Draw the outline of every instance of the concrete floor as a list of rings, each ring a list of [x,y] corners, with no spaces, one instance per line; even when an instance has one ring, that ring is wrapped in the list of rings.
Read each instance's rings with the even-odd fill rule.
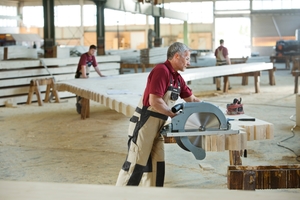
[[[127,136],[128,118],[121,114],[102,106],[95,102],[91,102],[91,117],[82,121],[75,110],[75,98],[70,98],[59,104],[51,103],[40,107],[35,103],[28,105],[19,105],[15,108],[0,107],[0,180],[72,183],[100,184],[114,185],[121,167],[125,159],[127,150]],[[295,108],[294,79],[289,70],[284,70],[282,65],[278,65],[278,71],[276,71],[276,86],[269,86],[268,81],[268,74],[263,72],[261,78],[261,93],[254,93],[253,78],[249,77],[249,86],[241,86],[241,77],[230,77],[232,89],[228,94],[216,91],[211,79],[193,81],[191,87],[196,95],[206,101],[223,107],[237,97],[242,97],[246,114],[274,124],[274,139],[248,142],[248,157],[243,159],[243,165],[273,165],[300,164],[296,157],[300,155],[300,129],[296,127],[294,137],[291,129],[295,124]],[[165,187],[227,189],[227,180],[226,175],[229,162],[228,151],[222,152],[207,152],[207,156],[204,160],[198,161],[190,153],[183,150],[175,144],[165,144],[166,168]],[[279,147],[278,142],[294,151]],[[291,191],[300,193],[299,188]],[[293,137],[283,142],[287,137]]]

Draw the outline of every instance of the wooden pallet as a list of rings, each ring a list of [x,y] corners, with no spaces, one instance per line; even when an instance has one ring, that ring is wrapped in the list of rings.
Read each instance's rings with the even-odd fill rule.
[[[279,165],[277,166],[228,166],[227,177],[227,185],[228,189],[241,190],[269,189],[279,189],[296,188],[300,188],[300,165]]]

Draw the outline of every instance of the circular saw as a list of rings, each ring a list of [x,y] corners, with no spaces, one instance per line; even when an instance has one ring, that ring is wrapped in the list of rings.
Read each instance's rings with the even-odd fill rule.
[[[203,136],[207,135],[220,134],[238,134],[240,130],[232,130],[230,124],[224,114],[220,108],[210,103],[204,102],[188,102],[186,103],[182,103],[175,105],[171,110],[175,113],[179,113],[173,118],[172,117],[171,123],[166,125],[162,130],[161,133],[167,137],[174,137],[178,145],[184,150],[192,152],[197,160],[201,160],[205,158],[206,154],[204,149],[202,148],[204,144]]]

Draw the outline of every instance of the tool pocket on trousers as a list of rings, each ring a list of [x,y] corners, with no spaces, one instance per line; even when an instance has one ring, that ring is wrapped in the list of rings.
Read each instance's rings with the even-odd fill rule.
[[[131,163],[134,163],[135,164],[137,159],[138,153],[138,149],[139,149],[137,145],[132,141],[131,141],[129,149],[127,161]]]
[[[137,116],[132,116],[130,119],[130,121],[128,131],[128,136],[133,136],[133,133],[135,129],[137,123],[139,119]]]

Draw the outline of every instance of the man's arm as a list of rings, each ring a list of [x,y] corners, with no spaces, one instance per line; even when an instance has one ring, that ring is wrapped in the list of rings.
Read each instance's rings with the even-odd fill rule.
[[[192,94],[190,97],[185,98],[183,99],[187,102],[201,102],[201,100]]]
[[[86,66],[84,65],[82,65],[81,68],[82,77],[84,78],[88,78],[88,76],[86,74]]]
[[[94,66],[95,71],[97,72],[100,77],[105,77],[105,75],[103,75],[97,65],[95,68]]]
[[[226,58],[227,64],[231,65],[231,61],[229,57],[228,56],[227,54]]]
[[[162,114],[166,115],[172,118],[172,117],[176,116],[176,113],[173,113],[169,107],[167,105],[162,98],[156,95],[152,94],[150,94],[149,97],[149,102],[152,107],[157,111]]]

